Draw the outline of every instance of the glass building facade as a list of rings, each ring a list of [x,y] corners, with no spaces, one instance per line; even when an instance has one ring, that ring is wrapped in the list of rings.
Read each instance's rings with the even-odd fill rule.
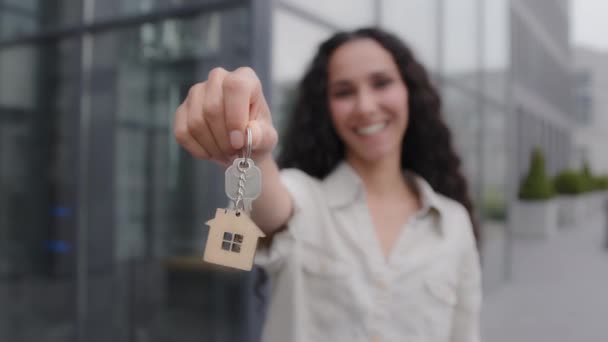
[[[244,65],[252,66],[260,76],[280,130],[289,110],[291,94],[320,42],[337,30],[376,25],[392,31],[408,42],[429,70],[442,95],[445,117],[452,129],[483,227],[482,251],[486,296],[508,279],[509,260],[508,206],[521,173],[526,169],[529,150],[539,142],[547,151],[552,173],[566,163],[570,136],[564,123],[570,111],[567,103],[569,71],[561,52],[567,51],[568,15],[566,1],[464,0],[348,0],[325,1],[277,0],[0,0],[0,341],[258,341],[265,308],[266,278],[260,270],[249,273],[219,271],[200,262],[207,231],[204,223],[218,207],[226,206],[221,168],[194,159],[176,144],[172,129],[173,114],[192,84],[203,80],[214,66],[232,69]]]

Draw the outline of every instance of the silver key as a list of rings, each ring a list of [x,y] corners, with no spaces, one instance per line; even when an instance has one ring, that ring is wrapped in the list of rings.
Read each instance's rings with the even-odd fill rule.
[[[227,196],[233,201],[238,200],[239,180],[244,180],[244,187],[242,195],[242,199],[246,205],[251,206],[251,201],[257,198],[261,192],[261,171],[255,164],[252,159],[237,158],[229,168],[225,172],[225,191]]]

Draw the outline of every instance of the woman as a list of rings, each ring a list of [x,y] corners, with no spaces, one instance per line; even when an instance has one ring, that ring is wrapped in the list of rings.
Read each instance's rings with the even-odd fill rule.
[[[377,29],[361,29],[350,33],[338,33],[322,44],[300,85],[297,103],[284,139],[278,167],[271,154],[277,143],[277,136],[259,81],[251,69],[241,68],[233,72],[217,69],[212,70],[207,81],[194,86],[176,113],[175,132],[178,141],[195,156],[227,165],[243,146],[246,127],[252,128],[255,162],[263,172],[262,194],[253,204],[252,218],[269,237],[257,253],[256,262],[267,270],[272,280],[270,305],[263,341],[478,341],[481,294],[479,261],[476,245],[477,230],[472,222],[472,207],[447,126],[441,119],[439,98],[424,69],[405,45],[392,35]]]

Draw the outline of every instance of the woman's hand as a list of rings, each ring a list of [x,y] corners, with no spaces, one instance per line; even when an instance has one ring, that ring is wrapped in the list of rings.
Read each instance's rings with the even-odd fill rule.
[[[260,80],[252,69],[247,67],[241,67],[232,72],[227,71],[222,68],[215,68],[209,72],[207,81],[193,85],[184,101],[177,109],[175,114],[174,133],[179,144],[197,158],[205,160],[212,160],[225,166],[236,156],[241,152],[246,143],[246,135],[247,127],[251,127],[253,148],[252,157],[257,161],[269,156],[276,145],[278,139],[276,130],[273,125],[269,108],[263,94]]]

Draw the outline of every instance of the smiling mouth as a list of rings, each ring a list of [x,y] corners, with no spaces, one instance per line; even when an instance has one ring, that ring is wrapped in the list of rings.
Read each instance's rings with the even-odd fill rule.
[[[387,127],[388,123],[388,121],[385,121],[381,122],[366,126],[362,127],[359,127],[355,129],[356,133],[363,136],[369,136],[377,133],[383,130]]]

